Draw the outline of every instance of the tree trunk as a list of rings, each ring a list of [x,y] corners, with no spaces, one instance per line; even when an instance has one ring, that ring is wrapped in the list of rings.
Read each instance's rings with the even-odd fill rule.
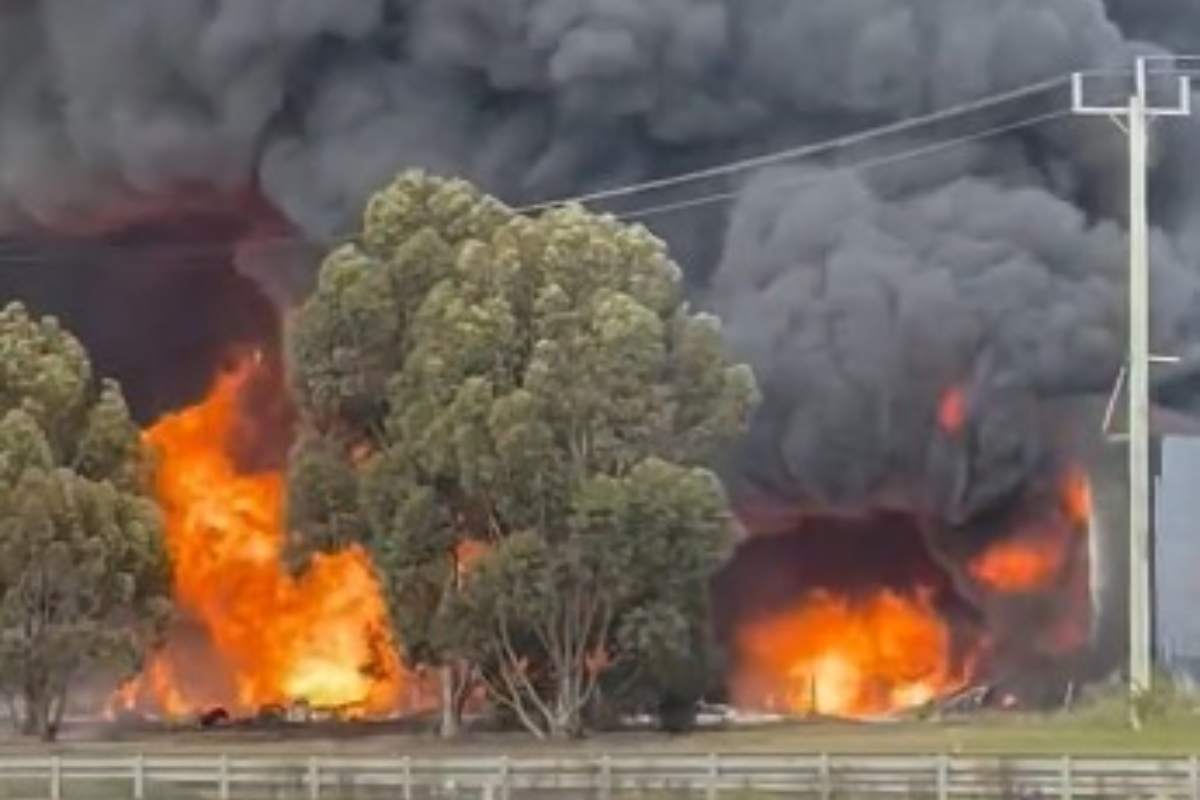
[[[22,719],[20,729],[22,735],[28,736],[32,736],[37,733],[39,726],[36,710],[27,697],[22,712]]]
[[[64,717],[67,703],[67,691],[65,687],[52,699],[53,703],[51,712],[51,703],[48,701],[46,724],[41,734],[43,741],[52,742],[56,740]]]
[[[457,672],[457,682],[453,706],[454,715],[461,729],[463,717],[470,698],[470,692],[471,686],[467,685],[471,680],[471,672],[460,668]]]
[[[444,665],[439,669],[440,691],[440,703],[441,717],[439,733],[442,738],[447,739],[455,738],[459,735],[461,726],[460,706],[457,700],[457,671],[453,665]]]
[[[24,716],[22,728],[22,733],[27,736],[39,736],[45,739],[50,726],[50,702],[49,692],[44,689],[36,690],[32,689],[26,692],[24,699]]]
[[[9,721],[12,727],[13,733],[20,734],[22,725],[21,708],[18,698],[15,694],[5,694],[5,703]]]
[[[565,712],[556,715],[555,719],[551,721],[549,733],[550,738],[560,741],[580,740],[583,736],[583,728],[579,711],[574,710]]]
[[[550,737],[559,740],[580,739],[582,735],[582,710],[578,688],[580,684],[577,677],[568,672],[559,677],[558,695],[554,705],[554,719],[550,721]]]
[[[53,743],[57,738],[59,724],[48,716],[40,733],[40,739],[46,743]]]

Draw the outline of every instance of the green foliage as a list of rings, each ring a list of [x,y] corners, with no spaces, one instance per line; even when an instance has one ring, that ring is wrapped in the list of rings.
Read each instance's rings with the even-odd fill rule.
[[[339,448],[334,440],[309,434],[302,437],[294,448],[290,466],[290,493],[289,512],[294,519],[305,520],[309,546],[324,551],[335,551],[356,540],[363,528],[358,502],[358,478],[344,450]]]
[[[1187,696],[1180,688],[1171,673],[1156,669],[1151,686],[1135,691],[1127,701],[1132,704],[1132,718],[1140,724],[1154,723],[1168,720],[1175,716],[1194,714],[1194,709]]]
[[[0,311],[0,691],[20,700],[27,731],[53,737],[71,682],[89,669],[99,666],[133,667],[169,612],[169,575],[156,506],[147,494],[149,471],[134,424],[118,387],[109,381],[96,385],[82,347],[52,320],[34,320],[17,304]]]
[[[1082,689],[1073,705],[1059,716],[1081,726],[1101,730],[1121,730],[1131,726],[1164,729],[1182,725],[1194,727],[1200,710],[1197,698],[1168,671],[1156,668],[1151,687],[1131,692],[1128,683],[1115,675],[1107,681],[1086,686]]]
[[[328,550],[352,536],[369,545],[388,588],[393,615],[409,662],[435,664],[466,659],[478,666],[497,700],[517,708],[533,730],[558,733],[574,726],[601,673],[635,664],[637,675],[666,674],[687,659],[702,635],[707,578],[724,553],[728,524],[723,489],[705,464],[742,429],[757,393],[749,368],[727,362],[716,319],[691,313],[683,301],[678,268],[648,231],[572,207],[549,211],[534,220],[516,215],[467,184],[407,172],[370,203],[360,243],[340,248],[326,261],[315,293],[294,321],[290,350],[307,433],[297,452],[290,484],[292,521],[307,546]],[[467,570],[458,560],[466,542],[484,543],[489,552]]]

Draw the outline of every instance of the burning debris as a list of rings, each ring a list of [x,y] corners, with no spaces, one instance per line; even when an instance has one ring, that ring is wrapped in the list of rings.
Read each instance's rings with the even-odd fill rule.
[[[230,716],[227,710],[222,707],[217,707],[201,713],[198,720],[200,727],[205,728],[212,728],[222,726],[226,724],[230,721]]]

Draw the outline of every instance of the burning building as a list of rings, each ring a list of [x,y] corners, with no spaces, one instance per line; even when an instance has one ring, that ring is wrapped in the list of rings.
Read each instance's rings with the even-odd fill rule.
[[[404,703],[406,679],[394,659],[364,555],[347,551],[295,576],[282,567],[282,473],[290,428],[276,363],[285,310],[305,293],[322,249],[353,229],[366,197],[404,166],[465,176],[515,206],[653,179],[909,119],[1088,68],[1124,68],[1136,52],[1200,48],[1200,26],[1188,0],[855,0],[820,4],[780,0],[222,0],[14,0],[0,10],[0,292],[63,318],[89,346],[101,371],[121,379],[165,466],[162,485],[183,620],[128,697],[169,710],[221,703],[238,709],[299,699],[374,710]],[[744,443],[724,466],[747,538],[716,584],[717,627],[732,656],[730,694],[745,704],[869,716],[987,681],[1030,699],[1117,664],[1120,559],[1120,454],[1099,435],[1102,401],[1120,367],[1124,338],[1123,143],[1115,130],[1066,116],[1066,86],[1053,82],[1036,91],[794,162],[762,166],[608,199],[597,206],[643,220],[671,243],[695,302],[722,316],[730,349],[757,369],[765,400]],[[1153,179],[1155,347],[1187,358],[1200,342],[1200,123],[1183,120],[1157,130]]]
[[[1038,705],[1062,701],[1070,687],[1120,669],[1125,620],[1123,542],[1124,478],[1119,449],[1079,446],[1091,436],[1060,437],[1055,456],[1035,480],[1020,483],[970,516],[947,515],[928,499],[917,503],[906,493],[880,497],[861,507],[838,510],[802,505],[780,510],[761,496],[748,516],[748,536],[717,582],[718,594],[735,600],[720,606],[718,624],[734,664],[730,688],[735,702],[781,711],[857,716],[883,715],[918,706],[973,686],[987,686],[995,701]],[[969,417],[947,414],[943,403],[934,426],[949,448],[963,447],[971,436]],[[1078,429],[1098,421],[1087,404],[1072,407]]]

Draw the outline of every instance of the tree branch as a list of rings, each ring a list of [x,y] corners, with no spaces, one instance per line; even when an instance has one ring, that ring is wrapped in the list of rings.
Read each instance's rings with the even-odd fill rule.
[[[552,712],[545,704],[525,672],[520,666],[521,662],[512,643],[504,613],[498,610],[497,617],[500,643],[504,651],[502,661],[502,671],[505,661],[511,665],[529,697],[548,721],[552,721],[554,717]]]
[[[599,684],[600,675],[607,669],[612,667],[612,663],[593,670],[589,669],[585,670],[585,682],[581,700],[581,707],[585,706],[594,694]],[[603,621],[600,627],[600,634],[597,641],[597,647],[605,649],[607,642],[613,616],[611,604],[606,604],[603,616]]]
[[[481,674],[481,678],[492,698],[514,712],[525,727],[538,739],[546,739],[546,733],[529,715],[520,700],[520,695],[504,673],[505,669],[502,664],[500,668],[501,676],[511,696],[507,695],[491,680],[487,677],[485,673]]]

